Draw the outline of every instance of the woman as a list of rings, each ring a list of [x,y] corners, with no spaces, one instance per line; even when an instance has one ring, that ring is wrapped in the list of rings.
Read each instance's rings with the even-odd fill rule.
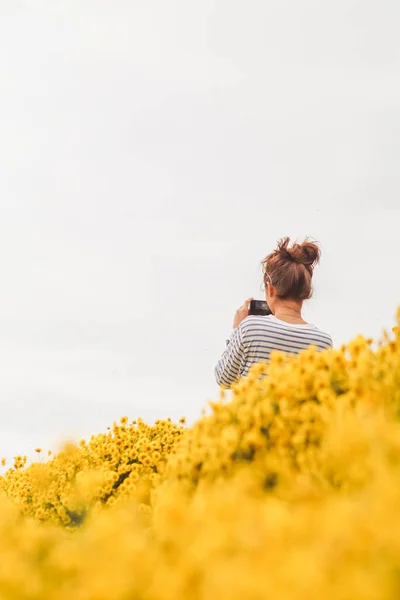
[[[278,242],[277,248],[262,261],[266,299],[272,313],[268,316],[249,316],[249,303],[253,298],[248,298],[236,312],[233,324],[234,329],[227,342],[227,346],[215,369],[215,376],[218,384],[228,388],[242,376],[246,376],[251,366],[255,363],[268,361],[273,350],[296,354],[312,344],[320,350],[332,347],[332,338],[315,326],[304,321],[301,314],[303,301],[311,297],[313,271],[320,258],[320,250],[317,244],[307,240],[300,244],[295,244],[289,247],[290,239],[286,237]]]

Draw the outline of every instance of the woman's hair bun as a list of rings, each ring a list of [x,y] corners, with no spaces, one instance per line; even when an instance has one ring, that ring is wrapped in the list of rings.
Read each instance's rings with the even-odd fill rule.
[[[276,253],[278,253],[282,258],[295,263],[302,264],[313,269],[315,265],[319,262],[321,253],[320,249],[316,242],[313,242],[307,239],[302,244],[295,243],[289,248],[290,239],[289,237],[285,237],[278,242]]]

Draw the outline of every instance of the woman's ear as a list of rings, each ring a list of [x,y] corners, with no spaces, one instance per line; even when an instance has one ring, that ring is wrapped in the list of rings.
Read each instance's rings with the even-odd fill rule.
[[[267,292],[268,296],[272,298],[273,297],[276,295],[276,291],[274,287],[268,281],[267,284]]]

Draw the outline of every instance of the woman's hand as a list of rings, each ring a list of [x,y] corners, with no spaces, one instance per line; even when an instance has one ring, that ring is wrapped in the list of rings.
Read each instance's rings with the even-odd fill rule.
[[[238,308],[235,314],[233,322],[233,327],[234,329],[239,326],[244,319],[249,315],[249,304],[252,299],[253,301],[253,298],[249,298],[247,299],[246,299],[242,306]]]

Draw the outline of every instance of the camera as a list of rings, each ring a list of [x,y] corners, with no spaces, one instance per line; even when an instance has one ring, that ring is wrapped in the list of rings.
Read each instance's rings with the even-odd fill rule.
[[[272,314],[272,312],[268,305],[268,303],[264,300],[251,300],[249,306],[249,315],[256,315],[267,316]]]

